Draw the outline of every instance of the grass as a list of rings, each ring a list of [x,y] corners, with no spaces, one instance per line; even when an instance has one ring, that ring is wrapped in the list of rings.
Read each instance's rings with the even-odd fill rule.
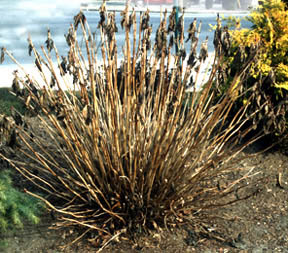
[[[235,96],[238,96],[238,84],[247,65],[235,77],[234,84],[217,104],[212,104],[214,93],[212,88],[216,70],[221,61],[221,54],[215,59],[209,80],[201,92],[194,92],[187,96],[185,90],[190,74],[202,66],[203,60],[195,57],[195,64],[183,67],[181,55],[175,55],[171,53],[175,41],[166,31],[167,13],[161,13],[161,21],[157,32],[158,38],[150,51],[148,46],[151,42],[149,36],[151,27],[148,21],[149,12],[142,13],[140,20],[140,30],[136,31],[136,16],[127,9],[122,13],[122,22],[125,33],[124,59],[120,67],[120,76],[117,56],[118,51],[113,13],[100,13],[104,18],[99,24],[102,43],[101,47],[102,59],[97,59],[97,50],[88,24],[82,11],[73,18],[75,22],[66,36],[69,49],[67,66],[61,59],[48,31],[48,53],[43,46],[41,56],[29,38],[29,43],[44,83],[37,83],[28,74],[22,84],[26,87],[28,94],[25,100],[30,110],[38,109],[39,129],[17,127],[18,136],[22,146],[17,152],[19,161],[2,157],[8,161],[21,173],[42,190],[47,192],[47,197],[40,196],[33,192],[27,193],[40,199],[51,209],[60,214],[59,227],[75,226],[85,228],[84,234],[92,232],[95,236],[91,239],[99,245],[103,245],[123,233],[132,236],[152,229],[167,228],[177,225],[190,224],[204,229],[208,211],[238,201],[233,193],[241,186],[241,182],[249,179],[251,175],[247,174],[235,180],[228,176],[238,168],[226,165],[240,152],[252,142],[240,143],[240,139],[251,130],[242,128],[247,121],[245,105],[231,118],[227,121]],[[194,54],[197,47],[201,24],[193,35],[190,54]],[[184,48],[184,26],[173,27],[178,30],[180,44],[178,48]],[[77,34],[81,28],[85,48],[85,52],[79,47]],[[216,186],[221,177],[227,179],[227,185],[220,189]],[[50,55],[53,51],[59,64],[54,65]],[[51,76],[45,76],[41,68],[48,68]],[[55,87],[51,89],[50,82],[51,77],[55,79]],[[71,83],[65,78],[70,74],[75,82]],[[9,51],[4,52],[17,63]],[[31,88],[27,83],[32,83],[36,90]],[[102,67],[104,71],[100,71],[99,61]],[[202,43],[202,55],[205,49]],[[135,44],[138,37],[139,45]],[[66,90],[62,89],[65,84]]]
[[[18,111],[23,114],[25,113],[25,108],[22,101],[18,98],[14,96],[14,95],[10,93],[12,89],[8,88],[0,88],[0,114],[4,114],[10,116],[11,114],[11,108],[13,107]]]

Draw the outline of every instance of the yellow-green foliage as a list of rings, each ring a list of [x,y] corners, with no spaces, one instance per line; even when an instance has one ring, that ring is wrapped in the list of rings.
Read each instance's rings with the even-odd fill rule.
[[[268,1],[264,1],[263,5],[251,13],[247,19],[253,24],[252,29],[235,29],[232,33],[233,42],[235,47],[258,47],[260,54],[257,62],[255,62],[252,74],[257,79],[259,75],[266,76],[272,71],[276,74],[276,78],[274,86],[278,88],[282,88],[288,90],[288,16],[288,12],[285,8],[285,4],[279,0],[270,0]]]
[[[265,133],[272,133],[276,136],[283,136],[287,131],[288,108],[287,104],[288,94],[288,12],[285,8],[285,4],[278,0],[273,0],[269,1],[265,1],[246,18],[252,25],[250,28],[242,29],[241,27],[240,20],[233,17],[228,18],[228,27],[235,27],[229,31],[230,40],[229,43],[229,50],[226,50],[226,54],[220,65],[218,73],[216,87],[221,97],[232,84],[231,81],[238,72],[241,67],[245,67],[245,75],[246,81],[243,81],[238,91],[246,93],[244,97],[236,100],[233,111],[237,113],[238,107],[249,102],[248,112],[254,115],[251,121],[254,127],[260,130],[264,129]],[[252,96],[252,99],[248,102],[246,98]],[[257,113],[252,113],[258,111]]]

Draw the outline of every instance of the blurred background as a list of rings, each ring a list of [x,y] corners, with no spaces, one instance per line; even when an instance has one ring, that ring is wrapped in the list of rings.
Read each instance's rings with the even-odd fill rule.
[[[99,19],[98,9],[102,2],[98,0],[63,0],[59,1],[55,0],[1,0],[0,11],[0,47],[6,47],[20,63],[24,65],[33,71],[34,63],[34,57],[28,55],[28,47],[27,38],[30,35],[34,44],[38,50],[45,42],[47,38],[47,29],[49,28],[55,44],[58,50],[61,55],[66,55],[68,51],[64,35],[66,34],[70,25],[74,22],[73,18],[81,9],[87,18],[91,29],[96,35],[96,43],[99,43],[99,33],[97,26]],[[189,25],[196,16],[198,21],[202,20],[202,30],[198,46],[209,35],[209,52],[213,52],[213,33],[209,24],[215,25],[217,13],[227,16],[231,15],[241,17],[246,16],[249,12],[250,5],[244,8],[243,1],[248,1],[252,4],[251,0],[229,0],[229,2],[235,1],[232,9],[223,4],[228,0],[179,0],[180,2],[172,2],[176,0],[131,0],[128,6],[135,7],[139,19],[140,11],[145,11],[148,7],[151,11],[151,16],[150,21],[153,26],[152,42],[154,41],[156,30],[159,25],[159,15],[160,9],[171,11],[174,4],[178,4],[185,7],[185,31],[187,31]],[[116,10],[116,22],[118,26],[117,42],[119,42],[118,46],[122,47],[124,40],[124,32],[120,26],[120,11],[124,9],[126,1],[120,0],[107,0],[107,10]],[[18,67],[7,57],[0,67],[0,86],[9,86],[13,78],[12,72]],[[186,43],[186,50],[189,50],[190,43]],[[207,8],[207,1],[212,1]],[[245,21],[242,25],[249,26]]]

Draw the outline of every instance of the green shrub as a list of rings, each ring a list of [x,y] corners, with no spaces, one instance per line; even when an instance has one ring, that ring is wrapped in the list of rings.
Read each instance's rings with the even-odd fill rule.
[[[38,215],[40,215],[41,205],[37,199],[26,194],[20,191],[13,186],[11,176],[11,171],[5,170],[0,170],[0,234],[4,232],[8,229],[19,228],[23,228],[23,220],[25,219],[35,224],[37,224],[39,221]]]

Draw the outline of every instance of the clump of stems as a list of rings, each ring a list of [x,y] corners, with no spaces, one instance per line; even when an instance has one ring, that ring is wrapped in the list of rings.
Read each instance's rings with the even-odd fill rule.
[[[72,24],[66,37],[69,48],[68,57],[60,57],[50,34],[47,41],[48,51],[43,47],[40,55],[29,38],[29,48],[34,54],[37,67],[42,78],[42,82],[36,81],[19,65],[25,76],[18,79],[24,87],[23,98],[28,108],[38,113],[40,133],[31,126],[25,128],[18,126],[17,133],[22,146],[18,151],[21,161],[10,161],[20,173],[28,178],[41,189],[48,193],[47,197],[39,196],[34,193],[28,193],[43,200],[48,206],[59,214],[61,226],[80,226],[88,231],[94,231],[98,237],[112,237],[120,231],[138,232],[157,227],[168,227],[172,224],[180,224],[189,220],[196,224],[201,223],[200,214],[214,207],[226,205],[236,200],[226,197],[232,195],[239,182],[248,178],[250,174],[229,182],[225,188],[221,189],[217,186],[218,179],[232,171],[226,164],[250,143],[239,144],[239,138],[245,136],[251,129],[245,129],[245,105],[231,118],[229,112],[236,97],[241,95],[238,88],[243,73],[248,64],[235,76],[234,84],[216,105],[212,105],[214,93],[212,87],[217,66],[220,62],[221,56],[215,58],[209,78],[203,89],[199,92],[194,85],[193,92],[186,93],[186,87],[191,80],[191,75],[196,72],[196,79],[204,59],[196,56],[196,51],[201,24],[194,30],[188,64],[184,60],[184,26],[172,29],[182,29],[178,36],[177,53],[173,55],[174,39],[168,40],[173,34],[167,32],[166,13],[162,14],[155,44],[151,45],[150,37],[152,28],[149,23],[149,11],[141,14],[139,27],[137,31],[135,12],[129,14],[128,5],[122,15],[123,19],[121,23],[125,32],[125,46],[121,49],[117,48],[115,13],[106,13],[105,6],[101,10],[101,21],[98,26],[101,36],[101,57],[99,58],[94,36],[83,13],[79,13],[74,19],[76,27]],[[76,34],[82,32],[85,50],[80,47]],[[117,56],[120,49],[124,55],[121,63]],[[57,64],[53,63],[52,54],[56,56]],[[13,56],[6,49],[5,54]]]

